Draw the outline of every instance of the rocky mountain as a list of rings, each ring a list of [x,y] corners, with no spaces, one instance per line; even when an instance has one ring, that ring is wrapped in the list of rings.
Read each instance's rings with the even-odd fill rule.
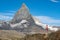
[[[0,20],[0,24],[1,24],[5,21],[2,20]]]
[[[53,26],[53,28],[58,28],[60,31],[60,26]]]
[[[12,23],[11,28],[12,26],[14,30],[17,30],[25,33],[34,32],[40,32],[40,30],[44,30],[45,31],[42,27],[43,26],[39,26],[35,24],[35,21],[38,21],[39,23],[39,20],[31,15],[29,12],[29,10],[27,6],[23,3],[21,7],[14,16],[10,23],[11,25]]]
[[[0,26],[0,30],[3,30],[1,29],[6,30],[11,30],[12,29],[9,23],[5,22],[2,22]]]
[[[4,21],[0,20],[0,27]]]
[[[29,22],[31,25],[34,24],[34,21],[30,13],[29,14],[29,10],[27,6],[23,3],[21,7],[17,12],[13,18],[11,22],[12,23],[18,23],[22,21],[22,20],[26,20],[29,21]],[[31,23],[32,23],[33,24],[31,24]]]
[[[0,20],[0,30],[3,29],[3,30],[8,29],[9,30],[11,28],[9,24],[3,20]]]
[[[0,28],[0,29],[7,30],[15,30],[19,32],[28,33],[28,34],[30,33],[34,34],[32,33],[40,33],[44,32],[44,33],[48,32],[46,30],[42,28],[42,26],[36,24],[35,21],[40,22],[37,18],[33,17],[29,12],[29,10],[27,6],[23,3],[21,7],[16,13],[11,21],[7,22],[3,22]],[[41,31],[42,31],[43,32],[41,32]]]

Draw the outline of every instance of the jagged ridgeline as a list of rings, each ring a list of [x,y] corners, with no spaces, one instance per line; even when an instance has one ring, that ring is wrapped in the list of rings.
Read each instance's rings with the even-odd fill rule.
[[[8,30],[12,30],[10,29],[14,30],[28,34],[31,33],[36,33],[34,32],[39,33],[40,33],[41,29],[42,30],[41,34],[42,32],[46,33],[46,30],[42,28],[42,26],[37,25],[35,22],[39,20],[36,20],[36,18],[32,16],[29,12],[29,10],[25,4],[23,2],[22,6],[17,12],[14,16],[12,20],[8,22],[4,22],[0,27],[0,29],[1,29],[5,30],[4,29]]]
[[[33,17],[29,12],[29,10],[27,6],[23,3],[21,7],[17,12],[13,18],[11,22],[13,24],[15,24],[19,23],[18,25],[14,26],[14,28],[13,29],[21,31],[20,30],[23,32],[27,32],[25,33],[30,32],[39,32],[41,30],[39,29],[44,30],[41,26],[36,25]],[[23,22],[25,23],[20,23],[22,22]],[[26,21],[27,21],[27,22],[26,23]]]
[[[27,6],[23,3],[21,7],[17,12],[11,22],[11,23],[15,23],[13,24],[18,23],[22,20],[27,20],[29,22],[34,24],[34,21],[30,13],[29,14],[29,10]]]

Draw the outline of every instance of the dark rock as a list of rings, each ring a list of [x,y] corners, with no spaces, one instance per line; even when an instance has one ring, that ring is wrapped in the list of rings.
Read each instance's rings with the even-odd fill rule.
[[[11,28],[10,24],[6,22],[3,22],[0,28],[1,29],[6,30],[10,30]]]

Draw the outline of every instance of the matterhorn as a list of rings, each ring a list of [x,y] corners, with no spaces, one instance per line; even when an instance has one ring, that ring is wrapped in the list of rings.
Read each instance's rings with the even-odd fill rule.
[[[34,17],[29,13],[29,10],[28,7],[23,3],[20,9],[16,12],[16,14],[14,15],[13,19],[10,21],[11,26],[14,30],[18,30],[19,31],[28,33],[27,32],[40,32],[41,30],[45,30],[42,28],[43,27],[35,24],[35,21],[37,21],[37,20],[36,20],[37,18]],[[39,20],[38,21],[39,21]]]
[[[29,21],[29,22],[34,24],[34,21],[30,13],[29,14],[29,10],[27,6],[23,3],[21,7],[16,13],[14,16],[13,20],[12,18],[12,23],[15,23],[13,24],[21,22],[22,20],[26,20]]]
[[[10,30],[14,30],[20,32],[27,33],[25,34],[34,33],[47,33],[46,26],[46,24],[44,24],[39,21],[40,20],[30,14],[29,12],[29,8],[23,3],[21,7],[16,13],[12,19],[12,20],[7,22],[3,22],[0,26],[0,29]],[[50,30],[54,30],[54,31],[59,29],[55,28],[53,29],[52,27],[48,26],[47,29],[49,28],[48,32],[52,31]]]

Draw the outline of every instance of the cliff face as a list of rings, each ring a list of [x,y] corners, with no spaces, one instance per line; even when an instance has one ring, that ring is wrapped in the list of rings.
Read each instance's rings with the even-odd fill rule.
[[[0,25],[0,30],[11,30],[12,29],[9,23],[5,22],[1,22],[3,23]]]
[[[40,26],[36,25],[35,22],[36,21],[38,21],[38,19],[36,20],[36,18],[32,16],[29,12],[29,10],[27,6],[23,3],[21,7],[16,13],[11,22],[11,24],[14,24],[14,28],[12,29],[17,30],[24,32],[24,33],[31,32],[40,32],[40,30],[45,30]],[[13,26],[12,25],[12,27],[13,27]]]
[[[20,9],[19,9],[15,15],[12,20],[12,23],[15,23],[13,24],[21,22],[22,20],[26,20],[29,21],[30,25],[31,23],[34,24],[34,21],[30,13],[29,14],[29,10],[27,6],[23,3],[23,4]]]

